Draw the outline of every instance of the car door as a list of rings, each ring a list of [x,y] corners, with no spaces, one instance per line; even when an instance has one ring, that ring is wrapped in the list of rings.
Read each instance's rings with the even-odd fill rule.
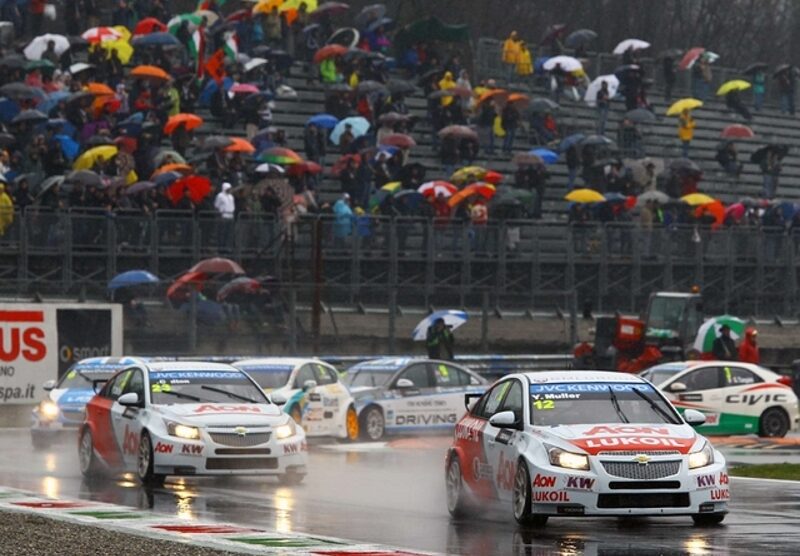
[[[117,398],[122,394],[122,381],[126,379],[129,371],[125,370],[118,373],[107,382],[99,393],[86,405],[86,421],[90,424],[93,437],[94,449],[107,464],[115,469],[122,466],[122,444],[118,442],[112,419],[112,411]]]
[[[516,462],[518,458],[518,443],[522,432],[508,428],[498,428],[487,422],[485,433],[486,442],[494,457],[489,459],[494,469],[493,475],[498,496],[500,500],[510,500],[513,488],[513,484],[516,471]],[[516,423],[524,424],[524,391],[522,383],[516,379],[507,381],[509,385],[496,412],[511,411],[515,414]]]
[[[426,362],[411,363],[395,376],[389,384],[384,396],[384,402],[386,425],[387,429],[400,427],[407,430],[418,429],[425,430],[437,425],[434,400],[435,388]],[[404,379],[411,382],[408,386],[403,386],[401,383]]]
[[[676,407],[681,411],[688,409],[696,409],[706,415],[707,424],[700,428],[704,433],[716,433],[719,425],[722,398],[721,389],[723,385],[721,367],[714,365],[709,365],[697,369],[693,369],[680,374],[663,387],[664,391]],[[681,384],[687,387],[682,391],[678,391],[674,385]]]
[[[334,369],[322,363],[314,363],[314,367],[317,378],[317,385],[316,391],[321,396],[321,400],[323,413],[322,418],[328,428],[334,423],[338,423],[346,409],[345,404],[345,399],[347,394],[346,390],[339,382],[338,375]]]
[[[748,369],[731,364],[721,366],[721,377],[723,384],[720,390],[719,417],[717,432],[721,434],[750,434],[758,431],[760,413],[765,409],[765,390],[752,390],[753,386],[758,383],[762,383],[763,379]]]
[[[317,392],[318,386],[305,391],[304,387],[308,381],[312,381],[318,384],[318,375],[312,363],[303,363],[297,371],[292,386],[295,392],[291,397],[288,405],[293,407],[286,408],[291,412],[295,406],[299,409],[302,425],[310,434],[314,434],[318,428],[321,420],[323,411],[320,394]]]
[[[464,473],[471,473],[480,493],[487,494],[491,492],[491,496],[496,498],[505,497],[500,491],[513,488],[513,469],[510,473],[506,463],[507,457],[507,449],[504,443],[507,433],[501,433],[501,429],[493,426],[489,423],[489,419],[501,410],[504,399],[515,381],[510,379],[498,383],[478,401],[472,414],[483,422],[479,427],[481,431],[480,440],[482,447],[481,453],[472,454],[472,461],[464,463],[465,467],[469,466],[470,470]]]
[[[443,415],[446,415],[448,421],[454,424],[463,416],[466,410],[464,406],[464,395],[470,388],[473,377],[461,369],[445,362],[430,362],[429,367],[434,379],[437,403]]]
[[[135,469],[138,456],[139,440],[141,436],[142,427],[140,416],[141,408],[121,406],[118,401],[119,396],[129,393],[136,393],[142,403],[145,398],[143,372],[137,368],[125,370],[115,387],[115,391],[120,392],[114,399],[111,409],[111,420],[117,442],[120,448],[123,465],[128,470]]]

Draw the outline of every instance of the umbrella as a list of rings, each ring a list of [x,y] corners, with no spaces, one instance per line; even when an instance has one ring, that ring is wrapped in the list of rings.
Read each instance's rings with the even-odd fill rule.
[[[751,64],[744,69],[742,73],[746,75],[750,75],[755,73],[759,71],[763,71],[769,68],[768,64],[761,62],[758,62]]]
[[[38,187],[37,195],[40,197],[47,191],[53,187],[57,185],[61,185],[65,181],[65,177],[62,175],[55,175],[47,178],[40,183]]]
[[[591,106],[596,105],[596,97],[598,92],[601,88],[604,81],[606,81],[610,99],[616,95],[620,85],[620,82],[616,75],[608,74],[599,76],[592,81],[586,91],[584,97],[584,101]]]
[[[101,159],[106,162],[118,153],[118,148],[113,145],[105,145],[95,147],[84,152],[76,159],[73,165],[73,170],[87,170],[91,168]]]
[[[361,28],[365,27],[374,20],[378,20],[384,17],[386,13],[386,6],[383,4],[374,4],[365,7],[359,12],[355,18],[354,22],[357,27]]]
[[[487,200],[492,199],[496,193],[496,189],[494,185],[480,182],[469,185],[462,190],[456,193],[448,200],[448,204],[450,207],[454,207],[472,196],[479,196]]]
[[[209,178],[197,175],[182,176],[176,180],[165,189],[165,196],[176,206],[187,189],[191,198],[194,203],[199,203],[211,193],[211,183]]]
[[[6,56],[0,59],[0,66],[13,69],[16,68],[23,68],[27,61],[25,57],[18,54],[14,53]]]
[[[389,112],[381,115],[378,119],[379,123],[392,125],[400,122],[404,122],[410,120],[410,116],[408,115],[401,114],[397,112]]]
[[[416,86],[408,81],[397,79],[390,79],[387,85],[388,90],[392,96],[402,95],[409,94],[413,94],[416,90]]]
[[[299,163],[303,161],[302,157],[297,153],[290,149],[282,147],[271,147],[258,155],[259,162],[264,162],[286,166]]]
[[[148,47],[176,47],[183,46],[181,42],[172,34],[165,32],[156,32],[151,34],[136,36],[132,39],[131,43],[135,48]]]
[[[327,40],[327,44],[340,44],[349,48],[355,48],[359,42],[361,35],[357,29],[350,27],[345,28],[341,28],[335,31]]]
[[[522,204],[530,205],[534,198],[534,191],[508,186],[502,186],[497,189],[497,193],[493,201],[497,203],[507,203],[512,200]]]
[[[361,163],[362,158],[360,154],[345,154],[338,159],[334,164],[331,170],[332,175],[339,176],[345,169],[350,161],[354,161],[353,162],[357,168]]]
[[[746,207],[743,203],[739,202],[740,203],[735,203],[729,206],[725,209],[724,216],[725,220],[730,218],[738,222],[744,215],[746,211]]]
[[[171,300],[183,300],[188,299],[192,289],[200,292],[203,284],[208,278],[206,274],[202,272],[197,272],[189,271],[178,278],[168,289],[166,293],[167,298]]]
[[[549,59],[544,63],[543,69],[546,71],[553,71],[558,66],[560,66],[561,70],[567,72],[572,72],[584,69],[581,63],[577,58],[561,55],[560,56],[556,56]]]
[[[86,30],[80,37],[91,43],[100,43],[106,41],[111,41],[123,38],[123,35],[117,30],[111,27],[96,27]]]
[[[724,127],[719,137],[731,139],[744,139],[753,138],[755,135],[754,131],[748,126],[741,124],[735,124]]]
[[[720,86],[716,93],[717,96],[722,96],[727,94],[732,91],[740,91],[748,89],[752,86],[749,82],[742,80],[731,80],[726,82]]]
[[[717,200],[707,195],[700,193],[693,193],[681,197],[681,200],[691,206],[696,206],[705,205],[713,203]]]
[[[674,172],[685,173],[701,173],[702,171],[698,165],[693,161],[689,159],[684,158],[680,158],[671,161],[669,165],[669,169]]]
[[[30,60],[40,60],[42,55],[47,49],[50,42],[54,42],[54,50],[56,55],[60,56],[70,48],[69,40],[65,36],[57,34],[45,34],[36,37],[27,45],[23,51],[26,58]]]
[[[0,133],[0,147],[4,148],[17,142],[18,138],[14,135],[9,133]],[[76,149],[77,147],[77,143],[75,143]],[[54,137],[59,137],[58,135]]]
[[[665,204],[669,202],[670,198],[667,194],[657,190],[652,190],[641,194],[637,198],[637,206],[642,206],[649,201],[654,201],[660,204]]]
[[[141,181],[135,183],[124,190],[124,195],[131,195],[135,194],[155,188],[158,185],[152,181]]]
[[[788,147],[780,145],[769,144],[758,149],[751,154],[750,161],[756,164],[760,164],[770,151],[775,151],[778,156],[781,157],[785,156],[788,151]]]
[[[553,151],[545,148],[537,148],[532,150],[527,153],[537,156],[546,164],[553,164],[557,162],[559,155]]]
[[[171,162],[173,163],[168,163],[161,166],[156,169],[151,176],[151,180],[159,176],[168,173],[176,173],[184,175],[191,174],[195,169],[189,164],[177,162]]]
[[[512,162],[520,166],[533,166],[541,164],[544,164],[544,160],[537,155],[530,152],[525,153],[515,153],[512,158]]]
[[[568,35],[565,40],[565,45],[569,48],[577,48],[587,44],[595,40],[598,36],[595,31],[588,29],[581,29],[573,32]]]
[[[48,119],[46,115],[39,111],[32,109],[24,110],[15,116],[11,121],[12,124],[27,123],[34,123],[46,121]]]
[[[570,147],[580,145],[586,137],[583,133],[575,133],[564,138],[559,145],[559,150],[563,152],[570,148]]]
[[[468,316],[466,312],[458,310],[441,310],[432,313],[418,323],[414,329],[412,335],[413,341],[422,341],[426,339],[428,330],[437,320],[442,319],[445,325],[453,331],[467,322]]]
[[[777,76],[784,72],[791,70],[794,66],[790,64],[782,64],[778,66],[777,67],[772,75],[777,77]]]
[[[86,85],[85,91],[81,92],[97,96],[111,96],[115,94],[114,90],[110,88],[107,84],[103,83],[95,82],[91,82]],[[88,98],[85,94],[81,97],[76,97],[70,101],[72,102],[78,100],[81,98]]]
[[[135,286],[149,284],[155,284],[159,282],[158,277],[146,270],[131,270],[117,275],[109,282],[108,287],[109,290],[114,290],[123,287]]]
[[[629,50],[633,51],[646,49],[650,47],[650,43],[639,39],[632,38],[624,40],[617,44],[613,51],[613,54],[621,55],[622,54]]]
[[[462,125],[450,125],[440,130],[438,134],[441,139],[449,136],[457,138],[461,138],[472,139],[476,141],[478,140],[478,135],[472,128]]]
[[[268,163],[262,163],[255,168],[255,172],[260,173],[272,173],[283,174],[287,171],[281,166],[276,164]]]
[[[713,218],[712,229],[718,229],[723,223],[725,216],[725,208],[721,202],[716,200],[711,203],[698,206],[695,209],[695,217],[698,219],[704,219],[704,217],[709,216]]]
[[[262,293],[263,289],[261,283],[255,279],[243,276],[234,279],[222,286],[217,293],[217,302],[233,302],[241,296],[257,295]]]
[[[180,113],[169,117],[164,127],[164,132],[166,135],[170,135],[177,130],[178,126],[184,126],[186,131],[191,131],[201,126],[204,122],[203,118],[197,115],[188,113]]]
[[[175,150],[163,148],[154,156],[153,160],[153,164],[157,167],[162,166],[168,158],[171,158],[171,162],[185,164],[186,162],[185,158],[176,151]]]
[[[699,328],[692,347],[700,353],[712,353],[714,340],[722,335],[720,329],[724,325],[730,328],[731,337],[735,340],[739,338],[743,335],[746,324],[744,321],[736,317],[728,315],[723,315],[707,319]]]
[[[676,116],[681,114],[685,110],[692,110],[703,106],[703,102],[697,99],[691,98],[683,98],[673,103],[669,108],[666,113],[667,116]]]
[[[485,102],[492,99],[502,100],[510,94],[504,89],[493,89],[483,93],[477,101],[476,106],[479,106]]]
[[[421,185],[416,191],[426,197],[437,197],[442,196],[449,198],[458,191],[458,188],[454,185],[448,182],[441,180],[436,180],[427,182]]]
[[[682,58],[679,64],[679,69],[686,70],[692,67],[696,61],[705,51],[705,49],[701,47],[694,47],[687,51]]]
[[[224,152],[228,152],[233,153],[235,152],[249,154],[254,154],[256,151],[255,147],[249,141],[244,138],[238,137],[231,137],[232,143],[223,149]]]
[[[325,16],[330,16],[343,13],[349,10],[351,8],[348,4],[341,2],[335,2],[331,1],[329,2],[325,2],[319,5],[310,15],[310,17],[316,19]]]
[[[258,87],[252,84],[246,83],[237,83],[232,86],[229,90],[230,93],[237,94],[244,94],[249,95],[261,93]]]
[[[165,80],[165,81],[171,79],[168,73],[159,67],[151,65],[140,65],[131,70],[130,75],[137,78],[149,78]]]
[[[165,187],[170,185],[183,176],[180,172],[171,171],[169,172],[165,172],[154,177],[153,180],[158,187]]]
[[[571,202],[584,204],[601,202],[606,200],[602,194],[592,189],[582,188],[584,189],[576,189],[568,193],[564,198],[566,200]]]
[[[519,104],[520,106],[524,106],[530,102],[530,97],[524,94],[520,93],[511,93],[507,98],[507,103],[512,104]]]
[[[133,35],[147,35],[159,32],[166,32],[168,29],[166,25],[156,18],[152,17],[147,17],[138,22],[133,31]]]
[[[450,178],[450,182],[459,185],[476,181],[483,180],[488,173],[490,171],[480,166],[467,166],[461,168],[452,174]]]
[[[249,72],[268,63],[267,59],[259,57],[253,57],[243,65],[245,72]]]
[[[655,114],[649,110],[642,108],[636,108],[625,113],[624,118],[637,123],[651,123],[657,120]]]
[[[639,65],[635,64],[628,64],[626,65],[618,66],[614,71],[614,75],[620,77],[627,73],[632,72],[639,72],[641,69]]]
[[[338,145],[341,136],[344,132],[346,127],[350,126],[352,135],[356,138],[366,134],[369,129],[370,125],[369,121],[362,117],[357,116],[355,117],[349,117],[339,121],[330,134],[330,139],[332,143]]]
[[[496,185],[501,182],[503,178],[503,174],[493,171],[489,170],[482,179],[484,181],[494,185]]]
[[[103,187],[103,182],[101,178],[96,172],[88,170],[77,170],[69,173],[64,180],[67,183],[78,183],[87,187],[91,186],[98,187]]]
[[[286,174],[294,176],[300,176],[308,174],[315,175],[322,172],[322,166],[315,162],[311,161],[304,161],[291,165],[286,169]]]
[[[311,117],[306,123],[306,125],[314,125],[320,128],[327,129],[334,129],[339,121],[335,116],[325,113],[321,113]]]
[[[542,45],[550,44],[551,43],[563,35],[566,31],[566,24],[557,23],[559,24],[552,24],[547,27],[540,43]]]
[[[89,64],[81,62],[73,64],[69,67],[69,74],[75,75],[84,71],[95,68],[94,64]]]
[[[591,135],[584,138],[581,142],[581,146],[599,146],[612,145],[615,143],[610,139],[601,135]]]
[[[213,135],[205,138],[202,145],[203,150],[207,151],[225,148],[233,143],[232,139],[228,137],[217,135]]]
[[[319,64],[325,60],[342,55],[348,51],[347,47],[337,44],[327,44],[315,52],[313,59],[313,63]]]
[[[0,87],[0,94],[16,100],[21,99],[33,99],[42,98],[46,95],[41,89],[35,88],[20,82],[13,82]]]
[[[372,80],[366,80],[359,83],[356,88],[357,93],[362,95],[380,92],[384,94],[388,94],[388,90],[385,85],[376,81]]]
[[[417,145],[416,141],[409,135],[401,133],[393,133],[383,137],[380,144],[383,145],[395,146],[404,149],[413,147]]]

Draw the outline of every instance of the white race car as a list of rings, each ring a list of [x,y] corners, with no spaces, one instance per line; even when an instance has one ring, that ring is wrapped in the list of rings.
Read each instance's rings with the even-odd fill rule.
[[[750,434],[756,433],[763,437],[782,437],[792,430],[797,430],[800,413],[798,409],[798,399],[791,387],[791,377],[780,375],[757,365],[745,363],[718,361],[690,361],[667,363],[650,368],[639,375],[655,384],[680,411],[690,408],[703,412],[707,421],[698,431],[713,435]]]
[[[82,473],[88,477],[107,472],[135,472],[143,483],[160,484],[166,475],[274,475],[287,484],[298,484],[306,474],[307,448],[304,431],[275,405],[271,403],[255,382],[243,372],[228,365],[196,362],[142,362],[131,366],[113,376],[86,406],[86,419],[79,434],[79,459]]]
[[[517,522],[543,526],[550,516],[644,516],[690,515],[697,524],[718,524],[725,518],[730,497],[726,464],[722,454],[691,428],[704,422],[703,414],[689,409],[681,416],[652,384],[636,376],[600,371],[518,373],[503,378],[478,400],[456,426],[454,443],[446,455],[447,504],[451,515],[458,516],[491,499],[509,503]]]
[[[273,402],[283,407],[284,412],[292,416],[304,429],[308,437],[330,436],[354,441],[359,437],[359,423],[353,398],[347,388],[339,382],[339,375],[334,367],[317,359],[283,358],[260,358],[237,361],[233,365],[249,374],[270,397]]]

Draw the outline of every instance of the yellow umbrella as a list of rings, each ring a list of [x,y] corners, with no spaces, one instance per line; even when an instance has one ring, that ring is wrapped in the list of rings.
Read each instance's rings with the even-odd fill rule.
[[[697,99],[691,98],[685,98],[677,101],[671,105],[667,112],[667,116],[674,116],[679,115],[685,110],[692,110],[699,107],[703,106],[703,102]]]
[[[299,9],[301,4],[305,3],[307,8],[307,12],[309,13],[317,9],[318,5],[318,0],[285,0],[281,8],[281,12],[290,9]]]
[[[79,156],[75,161],[73,167],[74,170],[83,170],[92,168],[99,158],[102,158],[106,161],[114,156],[118,153],[118,148],[113,145],[101,145],[88,150]]]
[[[466,166],[468,167],[463,167],[452,174],[450,178],[450,182],[456,185],[461,185],[469,181],[478,181],[484,178],[488,172],[488,170],[479,166]]]
[[[111,28],[117,31],[122,39],[126,41],[130,40],[132,36],[131,31],[126,27],[122,25],[118,25]]]
[[[681,197],[681,200],[685,202],[691,206],[697,206],[709,204],[715,202],[715,199],[705,194],[699,193],[693,193]]]
[[[751,85],[749,82],[742,80],[731,80],[721,85],[716,94],[719,96],[723,96],[732,91],[738,91],[745,90],[751,87]]]
[[[577,203],[591,203],[602,202],[606,200],[604,196],[596,190],[584,188],[582,189],[576,189],[572,191],[565,196],[565,200]]]
[[[386,191],[393,194],[400,190],[402,187],[402,183],[399,181],[393,181],[395,182],[390,182],[381,187],[381,190]]]
[[[100,46],[108,51],[109,55],[112,50],[116,51],[119,58],[122,64],[128,64],[133,54],[134,49],[126,39],[119,39],[117,40],[100,42]]]
[[[262,0],[253,7],[252,12],[253,15],[260,13],[268,14],[276,7],[280,9],[283,4],[283,0]]]
[[[130,170],[126,176],[126,186],[129,186],[139,181],[138,176],[138,175],[135,170]]]

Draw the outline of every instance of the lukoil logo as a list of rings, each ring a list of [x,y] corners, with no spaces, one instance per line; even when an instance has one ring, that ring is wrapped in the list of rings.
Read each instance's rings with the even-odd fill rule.
[[[74,347],[67,345],[62,345],[59,350],[59,357],[62,362],[72,362],[93,357],[101,357],[110,355],[110,347],[109,345],[94,347]]]
[[[47,351],[44,330],[33,323],[44,323],[44,311],[0,311],[0,361],[7,362],[16,361],[21,357],[30,362],[40,361],[46,357]]]

